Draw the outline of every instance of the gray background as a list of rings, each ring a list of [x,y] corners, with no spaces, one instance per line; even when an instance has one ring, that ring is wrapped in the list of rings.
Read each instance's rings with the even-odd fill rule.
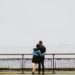
[[[39,40],[42,40],[47,49],[47,53],[58,53],[62,52],[62,53],[66,52],[67,53],[72,52],[70,53],[75,52],[75,0],[0,0],[0,53],[32,53],[33,47],[37,44]]]

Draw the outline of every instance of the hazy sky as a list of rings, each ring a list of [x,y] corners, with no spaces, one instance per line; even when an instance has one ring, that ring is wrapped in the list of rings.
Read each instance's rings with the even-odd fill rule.
[[[17,50],[19,52],[27,52],[27,50],[30,49],[28,52],[32,52],[32,49],[39,40],[41,40],[43,41],[45,46],[47,47],[47,51],[50,52],[64,52],[70,50],[69,52],[75,52],[75,20],[75,0],[0,0],[0,51],[1,53],[6,52],[15,52],[16,54]],[[13,49],[10,49],[11,48]]]

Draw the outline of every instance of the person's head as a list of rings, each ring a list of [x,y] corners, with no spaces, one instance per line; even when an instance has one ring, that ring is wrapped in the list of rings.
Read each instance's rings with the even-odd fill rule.
[[[43,44],[43,42],[41,41],[39,41],[39,44]]]
[[[38,44],[37,43],[36,48],[39,48],[41,46]]]

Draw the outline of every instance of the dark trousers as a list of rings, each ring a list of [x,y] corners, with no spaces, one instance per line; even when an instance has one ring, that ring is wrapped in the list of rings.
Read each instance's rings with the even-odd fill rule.
[[[42,57],[39,57],[38,67],[38,71],[40,74],[41,69],[43,74],[44,72],[44,56],[40,56]]]

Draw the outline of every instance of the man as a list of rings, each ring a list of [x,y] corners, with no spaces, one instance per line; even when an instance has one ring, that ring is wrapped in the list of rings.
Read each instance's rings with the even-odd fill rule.
[[[42,41],[39,41],[39,45],[40,45],[39,49],[41,52],[41,54],[39,58],[38,68],[39,74],[41,70],[41,64],[42,66],[42,74],[44,74],[44,62],[46,49],[45,46],[44,46]]]

